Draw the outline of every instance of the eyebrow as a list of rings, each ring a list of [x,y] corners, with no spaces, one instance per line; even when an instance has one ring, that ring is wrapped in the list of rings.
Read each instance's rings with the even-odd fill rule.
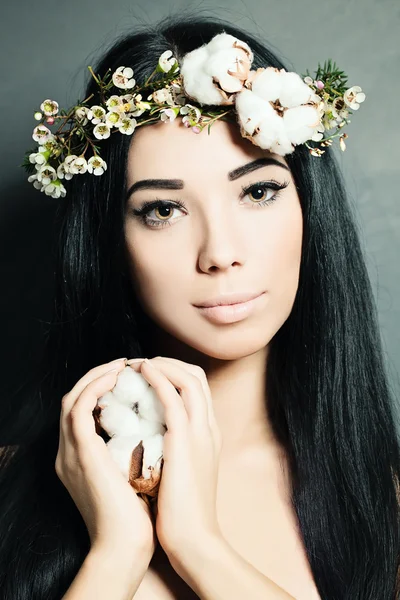
[[[144,179],[136,182],[130,187],[127,193],[127,200],[131,194],[137,191],[147,189],[156,189],[179,190],[184,188],[184,181],[181,179]],[[228,172],[228,180],[233,181],[248,173],[265,166],[274,165],[281,167],[289,171],[289,167],[276,159],[269,157],[262,157],[255,160]]]

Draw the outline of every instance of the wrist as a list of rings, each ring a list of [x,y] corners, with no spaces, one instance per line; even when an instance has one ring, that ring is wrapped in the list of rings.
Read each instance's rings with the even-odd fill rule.
[[[130,567],[134,565],[138,566],[143,565],[143,568],[147,568],[155,551],[152,547],[145,545],[130,544],[129,546],[124,546],[120,544],[113,544],[106,542],[95,542],[91,547],[89,554],[99,560],[103,560],[110,564],[112,563],[121,567],[125,566]]]

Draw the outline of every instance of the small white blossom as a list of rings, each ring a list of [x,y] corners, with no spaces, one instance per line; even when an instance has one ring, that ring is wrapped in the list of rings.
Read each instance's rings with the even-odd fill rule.
[[[88,118],[89,108],[87,107],[78,107],[75,111],[75,118],[77,122],[84,126],[88,123]]]
[[[34,113],[34,119],[39,121],[40,120],[42,119],[42,113],[38,111]]]
[[[69,164],[69,173],[76,174],[84,174],[87,170],[87,162],[85,158],[81,156],[73,159]]]
[[[42,166],[46,164],[47,160],[43,153],[39,152],[35,153],[31,153],[29,156],[29,161],[34,164]]]
[[[101,123],[99,123],[94,127],[93,132],[94,136],[98,139],[106,139],[111,136],[110,135],[111,133],[110,128],[107,124]]]
[[[57,169],[57,175],[58,179],[64,179],[68,180],[72,179],[73,175],[73,174],[68,171],[66,171],[66,167],[64,162],[60,164]]]
[[[347,90],[344,94],[344,100],[347,105],[353,110],[358,110],[361,103],[365,100],[366,96],[362,91],[362,88],[359,86],[353,86]]]
[[[47,99],[41,103],[40,107],[43,113],[47,116],[52,116],[57,114],[59,109],[59,104],[55,101],[48,99]]]
[[[50,130],[46,126],[42,125],[38,125],[38,126],[34,128],[32,136],[33,139],[37,142],[43,143],[49,139],[52,134]]]
[[[137,122],[135,118],[125,118],[121,120],[123,121],[119,127],[119,131],[124,134],[129,135],[131,135],[135,129],[137,124]]]
[[[70,173],[70,166],[74,161],[74,160],[78,158],[78,156],[76,155],[68,155],[65,159],[63,164],[64,166],[64,172],[66,173]]]
[[[106,112],[104,108],[100,106],[96,105],[95,105],[90,108],[90,109],[87,114],[87,118],[92,121],[93,124],[98,124],[102,122],[104,122],[104,118],[106,114]]]
[[[43,191],[48,195],[54,198],[64,197],[66,196],[66,192],[65,188],[61,182],[57,180],[47,185],[42,187],[41,191]]]
[[[118,128],[122,123],[123,115],[117,110],[113,110],[109,112],[107,112],[105,118],[105,122],[110,128],[114,127]]]
[[[199,108],[195,106],[190,104],[186,104],[180,108],[180,114],[186,115],[182,119],[183,124],[188,127],[193,126],[194,124],[199,122],[201,116],[201,112]]]
[[[160,112],[160,119],[165,122],[170,122],[174,121],[177,116],[179,109],[167,108],[169,109],[162,109]]]
[[[120,66],[116,70],[112,76],[112,80],[115,86],[122,89],[132,89],[135,85],[135,79],[132,78],[133,74],[133,70],[129,67]]]
[[[254,57],[253,53],[248,45],[244,42],[229,34],[224,32],[214,36],[210,42],[186,54],[183,59],[181,66],[181,73],[183,77],[183,86],[187,95],[202,104],[219,105],[226,105],[233,104],[235,99],[235,93],[241,91],[248,76],[250,67]]]
[[[153,92],[152,95],[153,101],[158,104],[162,104],[166,103],[169,104],[173,104],[172,94],[168,88],[163,88]]]
[[[37,172],[36,174],[30,175],[28,178],[28,182],[33,183],[34,187],[37,189],[41,189],[42,187],[41,181],[40,183],[38,179]]]
[[[52,167],[48,165],[45,165],[39,169],[37,173],[37,179],[44,185],[46,185],[57,179],[57,175],[56,170]]]
[[[173,54],[171,50],[166,50],[160,57],[158,63],[163,72],[169,72],[173,66],[177,63],[177,59],[171,55]]]
[[[121,97],[118,95],[116,95],[114,94],[107,99],[106,104],[107,107],[110,111],[121,106]]]
[[[88,161],[88,166],[87,168],[88,172],[97,176],[98,176],[102,175],[107,168],[107,164],[106,163],[101,157],[97,156],[92,156]]]

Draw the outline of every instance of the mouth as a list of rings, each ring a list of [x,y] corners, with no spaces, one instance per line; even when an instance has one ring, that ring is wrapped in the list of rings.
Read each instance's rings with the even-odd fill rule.
[[[263,297],[266,293],[262,292],[262,293],[246,301],[227,304],[223,304],[208,306],[195,306],[205,318],[215,323],[233,323],[244,319],[254,312]]]

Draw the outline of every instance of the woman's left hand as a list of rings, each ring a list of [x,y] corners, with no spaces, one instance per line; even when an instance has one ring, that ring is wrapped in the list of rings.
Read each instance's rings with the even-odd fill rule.
[[[216,502],[219,460],[222,446],[222,437],[215,419],[210,391],[205,373],[201,367],[178,360],[165,357],[157,357],[142,363],[139,371],[155,390],[164,407],[167,430],[164,436],[163,453],[164,460],[158,496],[156,514],[156,531],[158,540],[176,571],[191,551],[199,548],[210,539],[222,536],[217,519]]]

